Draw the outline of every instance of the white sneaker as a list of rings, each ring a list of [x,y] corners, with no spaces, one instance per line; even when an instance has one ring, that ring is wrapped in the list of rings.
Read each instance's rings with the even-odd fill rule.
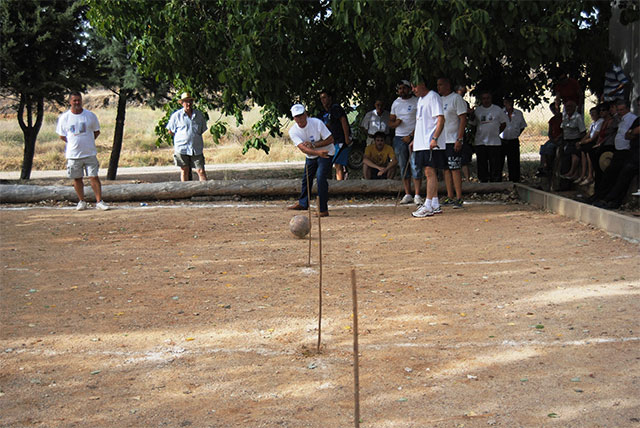
[[[420,205],[424,204],[424,199],[419,196],[420,195],[415,195],[413,199],[413,200],[416,205]]]
[[[425,205],[421,205],[416,211],[412,213],[412,217],[422,218],[430,216],[433,216],[434,214],[433,210]]]
[[[102,200],[97,203],[96,204],[96,208],[101,210],[106,211],[110,209],[110,207]]]
[[[405,194],[404,196],[399,203],[402,204],[408,204],[412,203],[414,199],[413,198],[410,194]]]
[[[640,196],[640,189],[638,189],[638,191],[631,194],[634,196]]]
[[[77,211],[82,211],[87,209],[87,204],[84,200],[80,200],[77,205],[76,208]]]

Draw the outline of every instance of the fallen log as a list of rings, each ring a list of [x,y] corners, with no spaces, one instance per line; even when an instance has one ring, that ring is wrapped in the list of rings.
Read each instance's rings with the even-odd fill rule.
[[[217,196],[297,196],[300,191],[300,179],[261,179],[259,180],[212,180],[204,182],[174,182],[104,185],[102,189],[103,199],[108,202],[139,201],[179,199],[188,199],[196,197]],[[77,202],[78,199],[72,186],[0,185],[0,203],[33,203],[43,201],[70,201]],[[351,180],[339,181],[329,180],[329,195],[373,195],[377,194],[396,195],[402,184],[396,180]],[[501,183],[463,183],[463,193],[488,193],[510,191],[513,187],[513,183],[503,182]],[[86,186],[85,191],[87,200],[95,202],[95,197],[90,187]],[[439,192],[444,192],[444,184],[441,184]],[[315,185],[313,191],[317,191]]]

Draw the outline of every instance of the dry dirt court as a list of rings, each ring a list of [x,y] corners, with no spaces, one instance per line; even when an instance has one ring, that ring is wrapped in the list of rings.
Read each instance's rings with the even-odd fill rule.
[[[322,351],[316,355],[318,285],[317,222],[314,218],[312,266],[307,266],[308,242],[290,237],[285,201],[225,202],[181,206],[122,204],[107,212],[51,208],[0,211],[1,239],[0,427],[353,427],[353,399],[350,267],[356,267],[359,292],[362,427],[640,427],[640,257],[637,245],[588,226],[523,205],[472,205],[428,219],[410,218],[411,206],[394,209],[387,199],[368,204],[334,199],[330,218],[322,219],[324,295]]]

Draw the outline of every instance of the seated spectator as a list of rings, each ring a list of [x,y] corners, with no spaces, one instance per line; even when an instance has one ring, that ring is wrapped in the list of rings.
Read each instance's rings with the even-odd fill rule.
[[[390,134],[390,129],[388,125],[390,113],[383,109],[385,103],[380,99],[376,99],[374,105],[374,109],[366,113],[359,125],[367,136],[366,145],[368,146],[374,143],[374,135],[378,132],[383,132],[385,135],[385,142]]]
[[[592,122],[587,133],[579,143],[578,148],[581,155],[581,167],[582,173],[580,177],[573,182],[580,185],[589,185],[594,181],[593,174],[593,170],[591,158],[589,154],[592,150],[597,141],[600,129],[604,120],[600,116],[598,107],[594,107],[590,109],[590,114]]]
[[[609,208],[613,208],[612,204],[616,204],[615,209],[619,206],[626,193],[626,188],[622,189],[622,182],[625,182],[627,189],[632,176],[627,179],[627,175],[633,172],[633,167],[627,168],[625,164],[630,163],[637,166],[637,155],[631,149],[631,142],[627,137],[628,130],[631,130],[637,116],[630,111],[630,103],[621,99],[615,102],[617,113],[620,119],[617,132],[614,141],[615,150],[609,166],[603,174],[602,185],[595,194],[595,200],[594,205]],[[624,171],[626,175],[619,176]],[[633,134],[633,130],[629,135]]]
[[[549,105],[549,107],[553,115],[548,122],[548,135],[549,139],[540,147],[540,166],[536,175],[540,177],[547,176],[551,173],[553,166],[557,148],[560,146],[562,137],[562,130],[561,126],[562,122],[562,115],[559,104],[558,102],[554,102]]]
[[[586,129],[583,118],[577,110],[577,104],[573,100],[569,100],[565,104],[562,122],[564,157],[570,157],[570,170],[560,177],[570,180],[575,180],[578,176],[579,154],[577,145],[582,138],[586,133]],[[566,162],[563,157],[563,164]]]
[[[614,140],[617,133],[618,123],[617,114],[611,114],[615,107],[606,102],[600,105],[599,110],[600,116],[603,120],[596,143],[590,152],[591,159],[594,176],[594,194],[586,201],[590,203],[595,202],[596,195],[601,194],[602,192],[604,169],[602,166],[601,158],[605,157],[607,153],[611,154],[614,150]]]
[[[363,160],[363,175],[365,179],[392,179],[395,175],[396,167],[398,163],[393,148],[385,143],[386,136],[384,132],[379,131],[374,134],[374,143],[366,147]]]
[[[625,138],[629,140],[630,148],[630,155],[623,164],[616,181],[614,185],[601,202],[593,205],[608,209],[615,209],[619,208],[623,201],[632,182],[633,178],[638,176],[640,168],[640,119],[637,116],[630,128],[625,134]],[[636,197],[638,192],[632,193]]]

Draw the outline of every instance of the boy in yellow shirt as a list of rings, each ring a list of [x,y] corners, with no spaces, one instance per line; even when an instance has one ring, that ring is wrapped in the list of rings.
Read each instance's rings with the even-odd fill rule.
[[[397,161],[393,148],[385,143],[385,133],[379,131],[374,134],[374,144],[367,146],[364,153],[363,166],[363,175],[365,179],[390,179],[394,177],[396,169]]]

